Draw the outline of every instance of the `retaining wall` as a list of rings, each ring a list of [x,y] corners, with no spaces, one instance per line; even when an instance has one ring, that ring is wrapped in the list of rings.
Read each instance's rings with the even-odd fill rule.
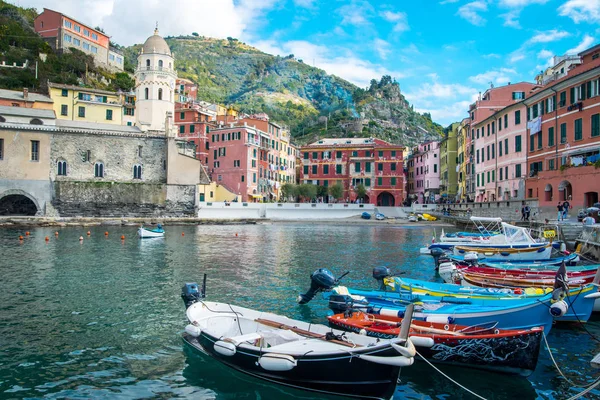
[[[309,220],[349,218],[359,216],[364,212],[375,213],[375,206],[371,204],[332,204],[290,203],[254,203],[234,202],[230,203],[216,202],[200,202],[198,210],[198,217],[210,219],[232,219],[255,218],[266,218],[276,220],[295,220],[304,219]]]

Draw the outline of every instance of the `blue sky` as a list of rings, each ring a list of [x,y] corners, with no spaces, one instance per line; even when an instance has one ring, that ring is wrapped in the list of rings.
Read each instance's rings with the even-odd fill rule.
[[[388,73],[400,83],[401,90],[418,111],[429,111],[435,121],[445,125],[466,117],[468,105],[492,84],[498,86],[510,82],[533,81],[535,74],[548,65],[552,56],[578,52],[600,42],[600,0],[478,0],[472,1],[450,0],[217,0],[18,0],[11,1],[24,7],[49,8],[61,11],[86,23],[102,26],[119,44],[128,45],[141,42],[151,34],[157,20],[162,35],[188,34],[195,31],[202,35],[216,37],[235,37],[268,53],[286,55],[292,53],[298,58],[361,86],[367,86],[370,80]]]

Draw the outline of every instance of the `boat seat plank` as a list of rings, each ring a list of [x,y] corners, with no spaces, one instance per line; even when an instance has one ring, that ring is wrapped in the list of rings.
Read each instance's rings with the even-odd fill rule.
[[[334,339],[329,340],[323,335],[318,333],[312,332],[275,321],[268,320],[259,318],[255,321],[264,325],[274,327],[280,329],[286,329],[298,334],[304,336],[312,338],[319,339],[348,347],[361,347],[361,345],[351,343],[340,340]]]

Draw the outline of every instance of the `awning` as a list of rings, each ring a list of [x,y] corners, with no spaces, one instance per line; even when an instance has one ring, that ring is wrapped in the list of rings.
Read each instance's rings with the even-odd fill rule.
[[[262,195],[250,194],[249,196],[252,198],[258,199],[262,199],[263,197]]]
[[[581,148],[571,150],[564,152],[564,155],[572,156],[589,153],[600,151],[600,146],[589,146],[591,147]]]

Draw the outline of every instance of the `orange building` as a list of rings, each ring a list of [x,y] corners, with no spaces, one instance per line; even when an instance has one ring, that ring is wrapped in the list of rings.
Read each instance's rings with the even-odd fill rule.
[[[547,79],[545,85],[524,101],[527,108],[528,131],[527,152],[528,175],[526,181],[527,198],[537,198],[541,207],[554,208],[558,202],[568,200],[573,207],[590,206],[598,201],[600,190],[599,177],[600,173],[600,44],[578,54],[582,63],[573,63],[570,70],[556,73],[555,79]]]
[[[17,91],[2,89],[0,89],[0,106],[19,107],[52,110],[53,108],[53,101],[50,97],[36,93],[31,93],[26,87],[21,91]]]
[[[69,48],[75,48],[93,56],[95,61],[103,67],[119,71],[123,71],[124,67],[124,61],[123,54],[117,49],[110,47],[110,38],[106,34],[95,29],[61,13],[44,7],[44,11],[34,20],[34,30],[47,41],[54,50],[59,51],[68,51]]]

